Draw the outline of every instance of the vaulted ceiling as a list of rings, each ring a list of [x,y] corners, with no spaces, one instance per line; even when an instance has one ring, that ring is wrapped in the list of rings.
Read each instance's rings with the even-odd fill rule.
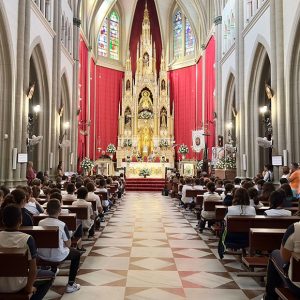
[[[167,45],[170,20],[171,13],[176,5],[180,6],[184,13],[189,19],[192,25],[196,38],[198,49],[205,41],[208,33],[212,26],[214,18],[220,13],[224,0],[154,0],[158,16],[162,43],[162,48],[167,49]],[[127,45],[123,50],[125,55],[129,45],[130,37],[133,19],[135,10],[138,0],[81,0],[81,16],[83,31],[91,46],[95,41],[95,37],[104,18],[114,5],[117,5],[122,15],[122,24],[123,44]]]

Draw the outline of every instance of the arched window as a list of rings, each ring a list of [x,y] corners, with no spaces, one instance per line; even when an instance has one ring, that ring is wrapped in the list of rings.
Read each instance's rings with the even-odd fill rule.
[[[120,26],[120,18],[117,12],[116,11],[112,11],[109,16],[105,18],[101,27],[98,37],[98,54],[99,56],[108,57],[115,60],[119,60],[119,56]]]
[[[180,10],[176,10],[173,17],[173,58],[176,59],[184,56],[193,55],[195,50],[195,37],[192,29],[191,24],[189,21]]]
[[[182,53],[182,49],[183,43],[182,38],[183,28],[182,15],[180,11],[177,11],[177,12],[174,17],[173,28],[174,40],[173,44],[174,54],[174,58],[176,58],[180,57]]]

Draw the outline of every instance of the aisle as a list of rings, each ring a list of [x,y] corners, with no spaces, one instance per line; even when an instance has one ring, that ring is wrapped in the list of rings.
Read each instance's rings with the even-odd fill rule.
[[[197,223],[191,214],[191,223],[185,219],[172,200],[157,193],[139,192],[141,193],[129,192],[121,203],[107,225],[100,237],[89,250],[81,266],[77,281],[82,285],[82,289],[78,292],[71,294],[65,294],[62,298],[57,297],[57,293],[62,292],[67,278],[60,276],[56,279],[53,295],[47,299],[77,300],[75,299],[97,300],[105,297],[112,300],[127,299],[153,299],[157,300],[198,299],[230,300],[261,299],[262,289],[256,281],[250,278],[237,278],[236,273],[241,269],[240,264],[234,256],[226,256],[225,260],[221,261],[217,259],[216,242],[207,240],[213,236],[203,235],[201,239],[192,226]]]

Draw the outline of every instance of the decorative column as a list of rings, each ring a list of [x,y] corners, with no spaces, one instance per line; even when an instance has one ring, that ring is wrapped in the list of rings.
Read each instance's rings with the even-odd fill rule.
[[[222,54],[222,16],[217,16],[214,20],[215,28],[216,50],[216,58],[215,62],[216,74],[216,83],[215,94],[217,113],[217,118],[216,137],[216,141],[218,135],[223,135],[224,130],[223,125],[224,123],[222,109],[222,68],[221,64]]]
[[[79,90],[78,83],[79,61],[79,35],[81,22],[79,18],[75,17],[73,19],[73,57],[74,61],[73,68],[73,95],[71,111],[72,118],[71,127],[71,152],[74,158],[72,162],[71,170],[76,172],[77,168],[77,156],[78,134],[78,119],[77,115],[78,105],[78,88]],[[77,16],[80,14],[77,12]]]
[[[246,106],[245,104],[246,100],[244,88],[244,40],[243,36],[244,20],[244,1],[236,1],[236,21],[237,19],[236,32],[236,68],[237,72],[236,81],[236,99],[239,99],[236,104],[237,106],[238,114],[237,118],[239,126],[236,136],[237,140],[237,176],[243,176],[245,175],[242,170],[242,158],[243,154],[247,154],[249,158],[249,153],[246,153],[246,139],[247,133],[245,124]],[[246,171],[248,176],[251,171],[251,169]]]
[[[91,112],[91,101],[90,97],[91,93],[90,88],[91,90],[91,62],[92,52],[92,48],[89,44],[88,49],[88,57],[87,64],[88,62],[87,71],[87,121],[86,119],[87,125],[87,129],[88,133],[86,147],[86,152],[88,157],[90,157],[90,128]]]
[[[30,29],[30,19],[31,1],[29,0],[19,2],[18,11],[18,23],[17,44],[16,67],[16,79],[15,102],[14,109],[12,112],[16,118],[14,118],[14,126],[11,126],[12,129],[10,133],[11,140],[10,149],[16,147],[20,153],[27,153],[27,147],[26,142],[27,134],[28,114],[29,106],[27,97],[27,93],[29,86],[29,74],[30,62],[29,51]],[[26,181],[26,163],[18,164],[16,170],[11,169],[12,164],[10,162],[9,167],[9,178],[6,183],[10,186],[25,183]]]

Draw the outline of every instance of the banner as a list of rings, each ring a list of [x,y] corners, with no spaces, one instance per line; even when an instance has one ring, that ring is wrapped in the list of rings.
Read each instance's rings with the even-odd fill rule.
[[[197,131],[192,131],[192,132],[193,150],[198,153],[203,149],[205,148],[205,143],[204,132],[203,130],[199,130]]]

